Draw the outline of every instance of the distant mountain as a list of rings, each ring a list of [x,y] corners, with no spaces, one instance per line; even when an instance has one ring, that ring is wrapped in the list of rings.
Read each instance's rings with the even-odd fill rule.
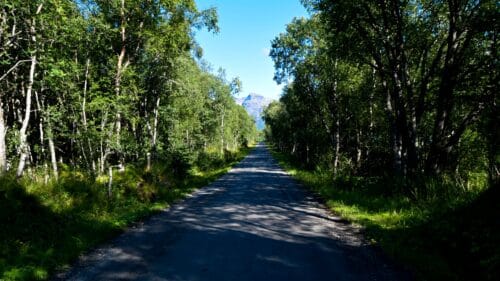
[[[263,130],[265,126],[264,120],[262,118],[262,112],[272,100],[266,98],[260,95],[251,92],[248,96],[240,98],[236,98],[236,102],[244,107],[247,111],[254,119],[256,122],[257,129]]]

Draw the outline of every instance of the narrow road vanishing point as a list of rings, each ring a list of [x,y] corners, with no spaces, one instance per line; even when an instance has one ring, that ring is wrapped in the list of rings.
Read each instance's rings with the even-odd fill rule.
[[[407,280],[407,274],[395,269],[376,251],[362,240],[359,229],[332,215],[279,167],[264,145],[260,145],[227,174],[208,186],[195,192],[192,197],[155,216],[140,226],[132,228],[104,247],[95,250],[83,257],[71,270],[56,277],[63,280],[176,280],[181,281],[214,280],[218,281],[273,280]]]

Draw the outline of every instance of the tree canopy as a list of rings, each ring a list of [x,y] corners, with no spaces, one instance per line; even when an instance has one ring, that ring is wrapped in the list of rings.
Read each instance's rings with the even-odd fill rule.
[[[201,49],[194,39],[194,32],[202,27],[217,33],[217,15],[214,9],[199,11],[193,0],[157,0],[151,1],[119,0],[105,1],[95,0],[74,1],[70,0],[10,1],[1,2],[0,19],[0,168],[2,172],[17,170],[17,177],[22,176],[27,167],[35,169],[49,165],[52,169],[51,175],[57,178],[58,168],[62,165],[90,171],[96,175],[103,174],[109,166],[119,166],[144,161],[149,153],[153,159],[166,159],[179,157],[191,165],[204,153],[234,150],[253,141],[256,134],[255,126],[243,109],[233,101],[233,84],[222,77],[207,70],[201,62]]]
[[[287,26],[286,31],[273,39],[271,54],[276,69],[275,80],[279,83],[287,83],[280,102],[271,104],[265,112],[267,138],[281,150],[292,154],[312,167],[318,165],[330,167],[334,172],[363,175],[398,175],[411,180],[421,175],[440,176],[452,173],[466,179],[469,172],[489,171],[490,180],[495,183],[499,179],[498,88],[498,5],[495,1],[367,1],[312,0],[303,2],[312,15],[309,19],[295,19]]]

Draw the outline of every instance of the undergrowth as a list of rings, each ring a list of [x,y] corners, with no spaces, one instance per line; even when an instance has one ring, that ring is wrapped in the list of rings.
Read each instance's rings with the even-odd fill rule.
[[[486,175],[471,175],[472,180],[465,184],[448,179],[420,179],[408,184],[399,179],[384,177],[371,177],[333,176],[331,172],[318,169],[314,171],[304,170],[290,158],[283,154],[274,151],[273,155],[288,172],[322,198],[332,211],[356,224],[363,226],[366,237],[374,244],[378,245],[396,261],[409,268],[418,280],[499,280],[500,274],[500,211],[497,204],[500,195],[499,188],[486,188]]]
[[[63,169],[58,181],[44,182],[44,176],[34,173],[19,180],[8,174],[0,179],[0,280],[46,280],[57,270],[63,270],[83,252],[119,234],[130,224],[147,217],[161,210],[190,193],[195,189],[203,186],[214,180],[226,172],[249,152],[250,148],[237,152],[226,152],[224,159],[205,159],[201,169],[194,165],[183,177],[179,177],[170,165],[154,164],[148,172],[142,166],[127,166],[124,172],[114,172],[111,194],[108,194],[108,180],[106,176],[95,177],[83,172]]]

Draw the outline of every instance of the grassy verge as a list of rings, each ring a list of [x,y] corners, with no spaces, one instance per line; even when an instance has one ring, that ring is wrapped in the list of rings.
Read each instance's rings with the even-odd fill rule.
[[[414,272],[417,280],[499,280],[500,274],[500,210],[497,203],[500,197],[499,188],[491,188],[487,190],[470,190],[458,196],[438,196],[431,198],[416,200],[400,194],[390,194],[386,192],[388,186],[395,186],[387,179],[361,178],[334,178],[330,172],[320,171],[308,171],[298,168],[289,157],[273,151],[274,156],[287,171],[315,193],[325,200],[327,206],[334,212],[356,224],[363,226],[368,239],[379,246],[395,260],[405,265]]]
[[[62,171],[58,182],[43,183],[43,178],[26,178],[19,181],[8,175],[0,179],[0,280],[47,280],[52,272],[64,268],[83,252],[117,235],[132,223],[145,218],[161,210],[195,190],[213,181],[229,170],[231,166],[240,161],[252,148],[248,148],[233,154],[224,161],[217,162],[217,168],[193,169],[181,180],[171,175],[171,168],[160,165],[154,165],[150,171],[146,171],[141,167],[128,166],[125,171],[114,175],[111,198],[107,195],[107,177],[94,178],[81,172],[71,171]]]

